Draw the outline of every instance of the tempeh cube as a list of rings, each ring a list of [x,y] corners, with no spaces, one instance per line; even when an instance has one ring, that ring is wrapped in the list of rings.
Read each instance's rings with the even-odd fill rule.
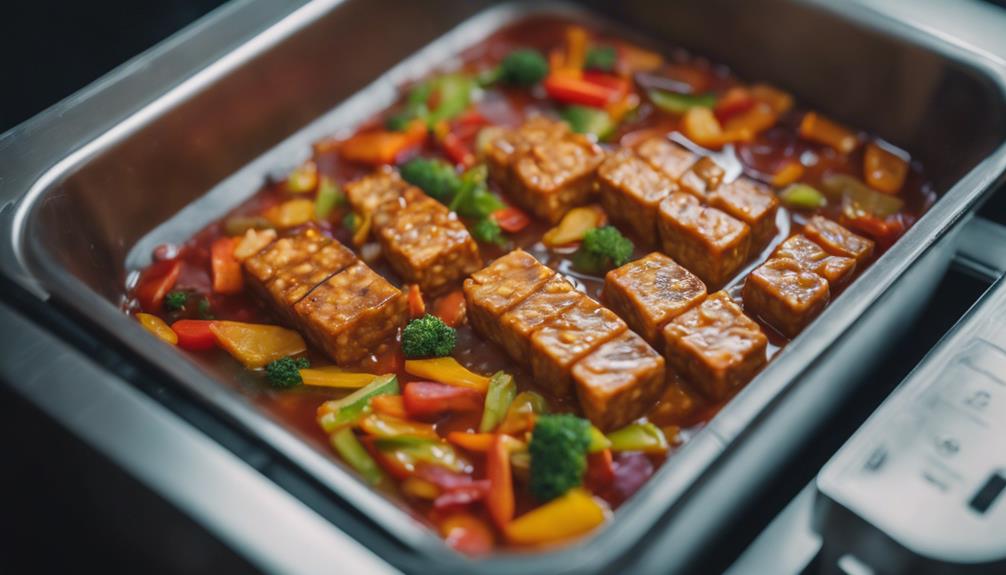
[[[700,279],[666,255],[655,252],[611,271],[606,274],[602,297],[608,306],[628,323],[629,327],[641,335],[653,346],[663,347],[662,328],[667,322],[701,302],[706,296],[706,287]]]
[[[757,252],[767,245],[776,233],[776,217],[779,201],[771,189],[750,179],[742,177],[730,183],[719,186],[709,197],[709,204],[746,223],[751,229],[752,252]]]
[[[751,379],[766,362],[767,339],[757,323],[747,317],[726,292],[720,291],[708,296],[704,302],[672,320],[664,329],[668,366],[679,373],[711,399],[719,401],[725,399]]]
[[[612,312],[585,295],[581,295],[577,303],[567,309],[560,315],[550,320],[533,333],[531,340],[531,367],[533,376],[539,385],[558,395],[568,394],[571,386],[571,370],[574,363],[607,341],[618,335],[626,329],[625,323]]]
[[[659,203],[670,193],[678,188],[676,184],[630,151],[623,149],[608,157],[598,168],[597,179],[601,202],[606,213],[614,222],[622,224],[633,231],[635,235],[647,245],[655,245],[657,238],[656,222]]]
[[[710,194],[719,187],[725,175],[725,170],[709,157],[705,156],[695,162],[677,181],[682,189],[703,201],[708,201]]]
[[[374,351],[380,344],[394,336],[398,328],[406,322],[407,295],[362,262],[358,262],[352,266],[330,278],[314,290],[294,307],[298,322],[310,339],[338,364],[344,365],[358,362]]]
[[[774,258],[786,258],[795,260],[805,268],[825,278],[829,282],[829,286],[832,292],[845,285],[851,280],[856,268],[856,261],[848,257],[830,255],[817,244],[800,233],[789,238],[777,247],[772,256]]]
[[[872,255],[874,248],[874,242],[852,232],[839,224],[821,216],[813,216],[804,228],[803,232],[805,236],[819,245],[826,251],[834,255],[848,257],[855,259],[858,265],[863,265]]]
[[[349,183],[344,188],[347,202],[354,212],[363,217],[373,217],[380,211],[389,209],[395,211],[398,207],[400,199],[418,190],[403,180],[395,170],[387,166],[364,177]]]
[[[754,270],[746,279],[743,291],[743,298],[746,311],[760,317],[785,336],[793,338],[824,309],[830,299],[828,281],[812,271],[806,269],[793,259],[773,258]]]
[[[555,273],[541,288],[501,316],[501,333],[499,343],[515,361],[526,365],[530,360],[532,333],[545,323],[579,302],[582,296],[565,277]]]
[[[679,180],[697,160],[697,156],[684,148],[670,142],[664,137],[655,137],[646,140],[638,146],[637,151],[638,155],[673,181]]]
[[[383,253],[396,273],[408,282],[418,284],[424,293],[435,294],[461,278],[479,269],[482,265],[477,245],[462,222],[442,204],[425,195],[398,211],[387,224],[378,228],[378,238],[382,246]]]
[[[602,345],[574,365],[572,372],[578,399],[584,414],[595,426],[605,431],[620,428],[645,414],[662,392],[665,382],[665,360],[645,341],[632,331],[626,331]]]
[[[468,318],[474,329],[488,340],[501,344],[505,339],[501,332],[501,318],[504,314],[540,288],[554,275],[553,271],[526,252],[520,249],[516,249],[494,261],[489,265],[475,273],[464,282],[463,290],[465,295]]]
[[[748,258],[750,243],[750,228],[744,223],[715,208],[702,206],[694,196],[681,192],[672,194],[660,204],[658,227],[662,241],[663,251],[700,278],[711,288],[721,288],[743,265]]]
[[[530,145],[560,139],[570,133],[568,124],[537,116],[529,119],[522,125],[515,129],[501,128],[490,128],[496,131],[497,135],[491,138],[487,146],[486,156],[491,178],[495,180],[502,188],[508,189],[510,185],[511,167],[518,154],[525,152]]]

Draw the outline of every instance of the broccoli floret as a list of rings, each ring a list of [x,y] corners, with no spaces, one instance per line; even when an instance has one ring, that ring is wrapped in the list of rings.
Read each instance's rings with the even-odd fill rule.
[[[615,228],[611,226],[591,229],[585,234],[584,239],[580,247],[574,255],[573,260],[574,267],[580,272],[598,275],[610,269],[623,265],[629,261],[634,247],[632,241],[626,238]]]
[[[210,320],[215,319],[209,299],[204,296],[199,301],[197,305],[197,309],[199,317],[204,320]]]
[[[533,495],[541,502],[549,501],[564,494],[568,490],[581,484],[587,464],[587,450],[591,442],[590,424],[587,420],[568,414],[539,415],[536,420],[529,447],[531,457],[530,478],[530,488]]]
[[[164,306],[167,311],[178,311],[183,309],[187,303],[188,295],[185,291],[172,291],[167,294],[164,299]]]
[[[596,46],[589,49],[586,54],[584,64],[586,69],[607,72],[611,72],[615,67],[617,60],[617,50],[612,46]]]
[[[420,188],[430,196],[445,204],[450,202],[462,185],[461,179],[452,166],[443,160],[423,158],[414,158],[400,168],[401,176],[408,182]]]
[[[498,223],[492,217],[487,217],[480,220],[472,227],[471,231],[476,240],[488,244],[493,244],[501,246],[507,242]]]
[[[451,354],[456,344],[456,333],[455,329],[447,325],[438,317],[428,314],[413,320],[404,329],[402,335],[402,349],[407,358],[443,357]]]
[[[506,56],[499,66],[480,79],[482,84],[492,84],[498,81],[517,86],[524,87],[533,86],[545,78],[549,71],[549,66],[547,61],[541,53],[532,49],[519,49],[511,52]]]
[[[285,357],[271,362],[266,366],[267,378],[273,387],[281,389],[289,389],[297,386],[303,383],[299,370],[311,367],[308,359],[302,358]]]

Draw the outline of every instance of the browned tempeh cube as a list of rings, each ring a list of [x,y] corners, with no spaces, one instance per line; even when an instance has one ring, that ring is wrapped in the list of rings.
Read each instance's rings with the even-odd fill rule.
[[[574,365],[572,374],[579,402],[585,416],[596,426],[602,430],[618,429],[645,414],[662,392],[665,382],[665,360],[637,334],[626,331],[602,345]]]
[[[681,189],[692,194],[700,200],[707,201],[709,196],[721,184],[726,172],[711,158],[704,156],[695,162],[678,180]]]
[[[652,345],[662,347],[662,328],[670,320],[702,301],[706,295],[706,287],[700,279],[666,255],[655,252],[611,271],[606,275],[602,298],[610,308],[627,322],[630,328],[639,333]]]
[[[779,201],[771,189],[750,179],[742,177],[730,183],[719,186],[709,197],[709,204],[744,222],[751,228],[752,243],[751,252],[757,252],[767,245],[776,233],[776,217]]]
[[[800,233],[789,238],[777,247],[773,254],[772,258],[786,258],[795,260],[808,270],[812,271],[825,278],[829,283],[829,287],[833,291],[847,284],[856,270],[856,261],[851,258],[839,256],[833,256],[824,251],[820,246]]]
[[[793,338],[822,311],[830,300],[828,282],[817,274],[805,268],[794,259],[773,258],[754,270],[746,279],[743,291],[743,298],[746,311],[761,318],[785,336]]]
[[[358,262],[352,266],[330,278],[297,304],[295,310],[299,325],[309,338],[331,358],[340,365],[352,364],[363,359],[385,341],[394,336],[397,330],[406,320],[407,296],[362,262]]]
[[[608,157],[598,168],[597,179],[602,206],[609,217],[615,222],[623,225],[630,230],[647,245],[655,245],[657,238],[656,224],[658,207],[661,200],[678,187],[675,183],[628,150],[623,149]]]
[[[826,251],[834,255],[848,257],[855,259],[858,265],[863,265],[872,255],[874,247],[874,242],[852,232],[839,224],[821,216],[813,216],[803,230],[804,235],[819,245]]]
[[[750,380],[766,362],[767,339],[756,322],[747,317],[726,292],[720,291],[710,295],[702,303],[674,319],[665,327],[666,355],[669,367],[681,374],[705,395],[714,400],[726,399],[730,394]]]
[[[684,148],[670,142],[664,137],[654,137],[644,141],[636,150],[639,156],[655,168],[659,170],[672,180],[678,181],[697,160],[697,156]]]
[[[559,139],[571,133],[568,124],[537,116],[529,119],[522,125],[515,129],[503,128],[493,128],[497,135],[489,140],[486,153],[490,175],[503,189],[508,189],[511,175],[510,168],[518,153],[526,152],[527,148],[532,144]]]
[[[558,274],[556,274],[539,289],[503,315],[500,320],[501,330],[499,343],[515,361],[526,365],[530,360],[531,338],[534,331],[546,322],[562,313],[580,300],[582,294],[574,289],[569,280]]]
[[[468,318],[475,330],[488,340],[501,344],[504,339],[501,332],[501,317],[507,312],[545,284],[555,273],[522,249],[516,249],[494,261],[489,265],[475,273],[464,282],[463,290],[465,295]]]
[[[415,193],[419,190],[413,187],[402,179],[396,171],[386,166],[364,177],[349,183],[344,187],[345,191],[347,202],[354,212],[365,217],[373,217],[379,212],[387,210],[395,211],[399,208],[400,199]]]
[[[700,278],[711,288],[721,288],[743,265],[748,258],[750,242],[750,228],[744,223],[715,208],[702,206],[694,196],[680,191],[672,194],[660,204],[658,227],[662,241],[663,251]]]
[[[402,208],[384,225],[378,228],[378,238],[382,246],[383,253],[396,273],[408,282],[418,284],[424,293],[435,294],[457,281],[480,268],[482,264],[477,245],[462,222],[444,206],[435,200],[424,195]]]
[[[568,394],[571,386],[571,370],[574,363],[607,341],[618,335],[626,329],[625,323],[612,312],[585,295],[581,295],[577,303],[546,323],[533,333],[531,340],[531,370],[537,384],[558,395]]]

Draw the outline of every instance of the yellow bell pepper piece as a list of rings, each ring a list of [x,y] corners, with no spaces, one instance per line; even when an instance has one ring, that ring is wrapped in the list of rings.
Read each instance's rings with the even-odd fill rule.
[[[302,198],[287,201],[283,203],[268,209],[265,213],[266,218],[275,226],[279,228],[286,228],[295,227],[306,223],[314,219],[315,209],[313,200]]]
[[[322,368],[307,368],[299,370],[304,385],[346,389],[356,389],[364,387],[373,381],[377,376],[373,374],[347,372],[337,368],[324,367]]]
[[[306,351],[306,345],[299,333],[278,326],[246,323],[230,321],[217,321],[210,324],[210,329],[221,346],[248,368],[253,369],[261,368],[273,361],[284,357],[297,355]]]
[[[406,494],[419,499],[428,500],[435,500],[440,494],[440,488],[432,483],[414,476],[406,478],[400,485],[401,490]]]
[[[166,342],[172,345],[176,345],[178,340],[177,335],[164,321],[155,315],[144,313],[137,313],[136,318],[144,329]]]
[[[545,245],[551,247],[560,246],[582,241],[588,230],[602,226],[606,219],[606,214],[599,205],[592,205],[570,209],[557,226],[549,230],[543,235],[542,240]]]
[[[474,389],[482,393],[486,392],[489,386],[490,378],[471,372],[451,357],[414,360],[405,360],[405,371],[410,374],[445,384]]]
[[[583,534],[605,522],[607,511],[583,488],[574,488],[562,496],[515,519],[503,528],[506,538],[512,543],[530,545],[556,542]]]
[[[438,440],[439,437],[432,424],[421,423],[380,414],[371,414],[359,421],[359,427],[366,433],[381,438],[387,438],[408,437]]]

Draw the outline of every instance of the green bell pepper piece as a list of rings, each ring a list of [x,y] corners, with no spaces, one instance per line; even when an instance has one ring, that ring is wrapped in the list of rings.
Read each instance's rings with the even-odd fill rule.
[[[400,393],[397,377],[393,374],[386,374],[376,378],[369,384],[340,399],[327,402],[328,412],[319,419],[319,423],[327,433],[332,433],[341,427],[351,425],[370,412],[370,400],[374,397],[380,395],[394,395]]]
[[[501,371],[494,374],[490,380],[484,405],[483,415],[478,430],[483,433],[489,432],[496,428],[505,416],[516,395],[516,384],[512,376]]]

